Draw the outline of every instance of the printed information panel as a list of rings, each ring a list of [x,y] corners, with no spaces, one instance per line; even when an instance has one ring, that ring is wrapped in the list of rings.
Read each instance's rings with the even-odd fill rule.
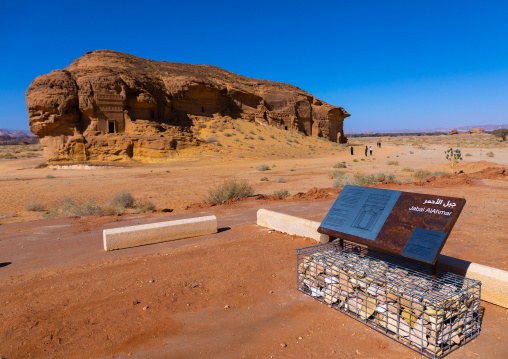
[[[350,186],[345,186],[318,229],[318,232],[417,260],[432,264],[435,263],[456,221],[466,202],[465,199],[364,187]]]

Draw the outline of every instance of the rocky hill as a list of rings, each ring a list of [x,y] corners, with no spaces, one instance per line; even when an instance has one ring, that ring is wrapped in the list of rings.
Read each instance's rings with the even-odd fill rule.
[[[44,153],[47,161],[135,161],[148,162],[166,159],[174,150],[202,144],[195,131],[203,124],[213,119],[255,121],[312,136],[324,137],[336,142],[347,142],[343,129],[343,120],[350,115],[342,108],[330,105],[293,85],[244,77],[211,65],[193,65],[149,60],[109,50],[99,50],[88,53],[72,62],[67,68],[37,77],[31,84],[26,93],[30,130],[37,136],[44,147]]]

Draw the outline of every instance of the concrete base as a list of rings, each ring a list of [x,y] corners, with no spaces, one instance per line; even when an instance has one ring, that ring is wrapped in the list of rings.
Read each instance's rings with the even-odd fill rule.
[[[312,238],[321,243],[329,242],[329,236],[317,232],[320,222],[313,221],[281,213],[263,209],[257,211],[257,225],[269,228],[285,233],[305,237]]]
[[[508,308],[508,272],[494,268],[474,263],[451,257],[443,255],[440,255],[437,262],[439,271],[440,270],[451,272],[469,278],[481,281],[482,283],[481,294],[481,299],[487,302],[498,305],[505,308]]]
[[[103,231],[103,238],[104,248],[106,251],[144,245],[197,236],[215,233],[217,232],[217,220],[215,216],[202,217],[156,223],[126,227],[111,229],[107,229]]]

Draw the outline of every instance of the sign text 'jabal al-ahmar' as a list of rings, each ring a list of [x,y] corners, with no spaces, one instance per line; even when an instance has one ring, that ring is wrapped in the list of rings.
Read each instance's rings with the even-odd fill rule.
[[[364,245],[427,263],[435,264],[441,250],[466,202],[466,199],[424,194],[354,186],[345,186],[318,229],[318,232]]]

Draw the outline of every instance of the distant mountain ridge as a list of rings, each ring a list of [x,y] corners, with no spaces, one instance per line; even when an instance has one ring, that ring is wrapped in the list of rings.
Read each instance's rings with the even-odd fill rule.
[[[31,131],[15,130],[0,129],[0,136],[8,136],[12,138],[22,137],[24,136],[35,137],[37,137],[30,132]]]
[[[506,128],[508,129],[508,124],[504,124],[500,125],[485,125],[463,126],[451,128],[438,128],[422,130],[412,129],[402,129],[380,130],[370,130],[364,131],[350,130],[346,130],[344,134],[359,134],[366,133],[364,134],[377,133],[426,133],[445,132],[449,132],[453,129],[457,129],[460,132],[467,132],[471,129],[476,128],[480,128],[486,131],[492,131],[497,129]]]
[[[30,131],[14,130],[0,129],[0,144],[8,145],[23,144],[31,144],[39,142],[36,136],[29,132]]]

